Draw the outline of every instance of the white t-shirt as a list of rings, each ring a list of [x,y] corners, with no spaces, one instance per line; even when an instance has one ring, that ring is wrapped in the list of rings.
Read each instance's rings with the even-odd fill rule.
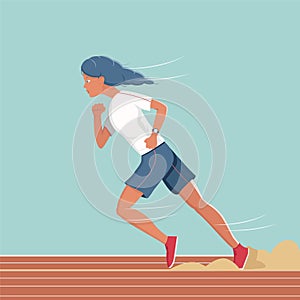
[[[152,132],[152,127],[141,110],[151,111],[151,97],[136,93],[122,90],[111,99],[108,111],[108,116],[103,126],[107,128],[111,135],[116,131],[123,136],[134,149],[141,155],[153,150],[146,147],[144,140],[150,136]],[[166,141],[158,133],[157,138],[157,146]]]

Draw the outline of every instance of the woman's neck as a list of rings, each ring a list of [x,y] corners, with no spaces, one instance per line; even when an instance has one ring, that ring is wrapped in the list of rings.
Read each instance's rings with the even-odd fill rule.
[[[107,86],[107,87],[103,92],[103,94],[111,98],[113,98],[116,94],[120,92],[117,88],[111,86]]]

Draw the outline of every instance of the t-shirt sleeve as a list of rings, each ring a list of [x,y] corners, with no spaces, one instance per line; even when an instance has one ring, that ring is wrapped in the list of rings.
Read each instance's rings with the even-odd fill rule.
[[[114,127],[112,125],[108,116],[107,116],[106,120],[105,118],[104,127],[105,127],[107,128],[111,135],[113,135],[113,134],[115,131]]]
[[[142,94],[134,93],[135,99],[134,98],[134,103],[140,108],[143,110],[151,111],[151,105],[152,97],[148,96]]]

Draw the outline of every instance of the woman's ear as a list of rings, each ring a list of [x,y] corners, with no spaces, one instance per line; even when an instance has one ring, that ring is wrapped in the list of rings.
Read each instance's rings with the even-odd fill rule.
[[[98,79],[100,84],[101,83],[103,85],[105,80],[104,76],[100,76]]]

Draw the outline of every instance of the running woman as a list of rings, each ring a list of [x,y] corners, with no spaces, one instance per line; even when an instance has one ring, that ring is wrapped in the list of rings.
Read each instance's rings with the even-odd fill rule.
[[[161,242],[165,246],[167,267],[171,268],[175,261],[177,241],[177,236],[168,236],[163,232],[145,215],[132,207],[141,197],[148,198],[159,183],[163,181],[167,188],[174,194],[179,194],[182,199],[211,225],[214,229],[233,250],[234,262],[239,268],[243,269],[248,257],[248,248],[244,247],[235,239],[222,215],[212,206],[203,199],[194,180],[195,175],[170,148],[159,132],[164,122],[167,112],[167,105],[148,96],[129,91],[120,90],[116,87],[122,84],[130,85],[152,84],[153,82],[142,75],[124,67],[119,63],[105,56],[94,56],[82,62],[81,69],[85,89],[91,98],[103,94],[111,98],[107,117],[103,125],[101,117],[106,108],[102,103],[93,105],[92,109],[94,117],[94,134],[98,146],[102,149],[110,137],[116,132],[123,136],[141,157],[141,162],[130,178],[125,181],[125,187],[120,196],[117,207],[117,214],[132,225]],[[154,123],[152,127],[142,112],[142,110],[150,111],[152,109],[156,110]]]

